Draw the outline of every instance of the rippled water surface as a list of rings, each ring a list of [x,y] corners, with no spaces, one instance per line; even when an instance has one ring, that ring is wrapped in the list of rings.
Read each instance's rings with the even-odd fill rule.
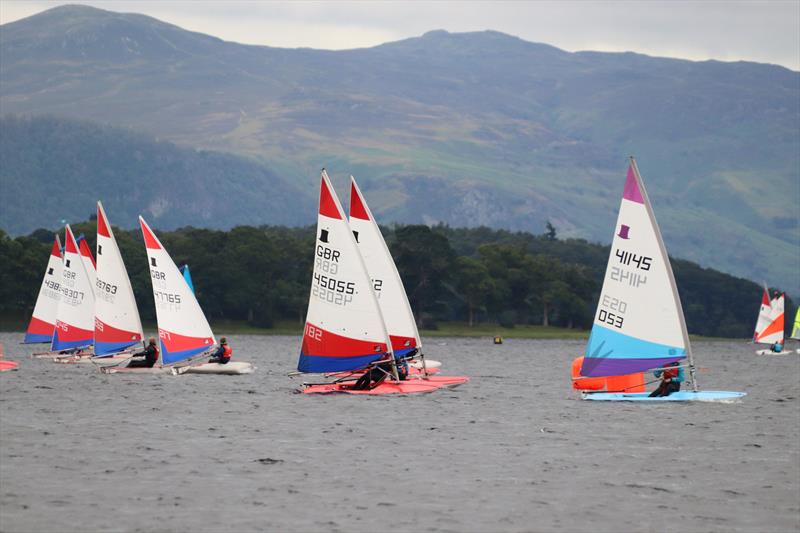
[[[429,339],[427,355],[443,362],[444,374],[472,376],[472,381],[457,389],[409,397],[306,396],[292,393],[298,383],[285,376],[296,364],[298,338],[232,336],[235,357],[257,363],[256,374],[245,376],[184,376],[101,375],[88,365],[64,366],[30,358],[19,334],[0,334],[10,359],[21,361],[20,371],[0,373],[0,531],[126,530],[208,531],[268,529],[278,531],[620,531],[651,529],[670,531],[788,531],[800,529],[800,413],[798,356],[756,358],[752,346],[742,342],[695,343],[702,388],[749,392],[741,404],[632,404],[581,402],[568,386],[569,362],[584,349],[582,341],[510,341],[494,347],[488,339]]]

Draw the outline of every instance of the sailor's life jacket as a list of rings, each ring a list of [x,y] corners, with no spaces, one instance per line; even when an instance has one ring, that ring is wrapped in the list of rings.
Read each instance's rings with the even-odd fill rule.
[[[683,383],[685,375],[683,367],[668,367],[663,369],[657,370],[654,371],[654,377],[662,377],[663,380],[670,379],[674,383]]]
[[[226,363],[230,361],[233,351],[231,347],[227,344],[225,344],[220,347],[222,351],[220,355],[221,362]]]

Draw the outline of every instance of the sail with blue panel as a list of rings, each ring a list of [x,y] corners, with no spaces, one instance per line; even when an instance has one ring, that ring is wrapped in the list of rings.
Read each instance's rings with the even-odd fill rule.
[[[195,292],[191,275],[190,270],[188,264],[185,264],[179,268],[187,284],[193,293]]]
[[[686,358],[690,349],[684,317],[670,262],[654,215],[635,162],[631,159],[626,179],[603,285],[581,371],[581,375],[594,377],[625,375],[662,367]]]
[[[299,372],[316,373],[336,372],[361,369],[378,360],[392,356],[391,345],[382,313],[372,286],[366,265],[359,251],[354,235],[326,173],[323,170],[320,182],[320,197],[311,290],[298,367]]]

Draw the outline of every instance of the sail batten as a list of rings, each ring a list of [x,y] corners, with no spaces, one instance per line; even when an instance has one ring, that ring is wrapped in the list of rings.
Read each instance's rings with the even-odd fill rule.
[[[661,367],[691,356],[689,341],[679,297],[669,259],[648,197],[634,160],[630,160],[608,263],[591,333],[581,371],[582,375],[590,377],[624,375]]]

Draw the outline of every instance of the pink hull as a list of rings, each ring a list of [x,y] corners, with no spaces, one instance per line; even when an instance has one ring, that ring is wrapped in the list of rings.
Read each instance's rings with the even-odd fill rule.
[[[340,393],[370,395],[405,394],[428,393],[436,390],[455,386],[466,382],[469,378],[465,377],[445,376],[438,376],[427,379],[411,379],[406,381],[396,382],[385,381],[370,390],[351,390],[352,383],[339,383],[315,385],[309,385],[301,391],[305,394],[332,393]]]
[[[12,361],[0,361],[0,372],[5,371],[14,370],[18,368],[19,364],[19,363]]]

